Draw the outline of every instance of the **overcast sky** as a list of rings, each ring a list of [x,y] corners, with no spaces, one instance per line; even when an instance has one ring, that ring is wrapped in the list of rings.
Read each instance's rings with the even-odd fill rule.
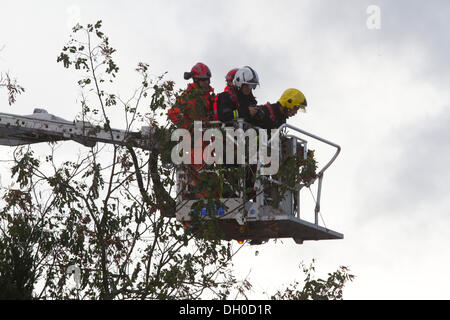
[[[103,27],[117,51],[116,58],[121,70],[117,86],[122,96],[130,95],[135,85],[134,68],[139,61],[148,62],[154,75],[164,72],[180,87],[187,86],[182,76],[198,61],[206,63],[212,71],[212,85],[217,93],[223,91],[225,72],[235,67],[250,65],[258,72],[261,84],[254,92],[259,102],[276,101],[284,89],[294,87],[303,91],[308,101],[308,112],[295,117],[290,123],[342,145],[342,154],[326,173],[324,181],[322,215],[327,227],[345,234],[345,240],[306,242],[300,246],[289,240],[243,249],[235,262],[236,275],[249,277],[254,286],[253,298],[265,298],[282,285],[302,277],[297,268],[301,260],[308,264],[315,257],[319,275],[324,276],[341,265],[347,265],[358,278],[343,291],[346,299],[375,299],[450,298],[447,288],[450,284],[449,264],[450,186],[450,113],[449,108],[450,58],[450,2],[444,0],[418,1],[315,0],[309,1],[0,1],[0,71],[10,71],[27,90],[11,108],[4,94],[0,92],[0,112],[30,114],[35,107],[44,107],[51,113],[70,120],[79,112],[77,77],[56,63],[56,58],[69,37],[71,27],[77,22],[85,24],[103,20]],[[114,119],[116,126],[120,127],[120,119]]]

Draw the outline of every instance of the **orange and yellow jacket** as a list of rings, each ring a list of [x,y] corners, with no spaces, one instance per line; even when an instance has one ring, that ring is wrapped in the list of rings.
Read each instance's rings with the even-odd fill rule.
[[[168,114],[169,119],[179,128],[189,129],[193,128],[193,121],[205,121],[212,120],[212,105],[214,98],[214,91],[212,87],[209,87],[208,91],[206,92],[199,88],[197,84],[193,83],[190,83],[187,88],[177,99],[175,104],[169,109]]]

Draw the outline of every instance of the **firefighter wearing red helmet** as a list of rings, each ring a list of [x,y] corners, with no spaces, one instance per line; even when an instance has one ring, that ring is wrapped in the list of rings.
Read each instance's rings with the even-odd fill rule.
[[[229,71],[225,77],[227,85],[227,86],[224,91],[226,91],[227,87],[231,87],[233,86],[233,82],[236,72],[240,69],[238,68],[234,68]]]
[[[210,85],[211,72],[209,68],[204,64],[200,62],[193,66],[190,72],[184,72],[184,80],[193,79],[193,82],[189,84],[187,88],[176,100],[175,104],[168,112],[169,118],[177,127],[187,129],[191,132],[191,137],[195,136],[193,133],[194,125],[194,121],[206,121],[211,120],[211,109],[214,97],[213,89]],[[201,163],[195,163],[195,153],[200,151],[203,156],[203,151],[205,145],[202,138],[198,144],[192,138],[191,155],[191,165],[186,166],[190,176],[189,178],[195,188],[202,175],[200,171],[204,165],[202,157]],[[207,190],[196,190],[195,194],[197,198],[208,196]],[[199,145],[202,150],[196,150],[194,145]]]
[[[193,66],[190,72],[184,72],[184,79],[188,80],[192,78],[193,82],[189,84],[187,88],[177,99],[173,107],[168,112],[169,118],[177,127],[188,129],[192,128],[194,121],[205,121],[210,120],[210,116],[211,112],[214,95],[214,91],[210,84],[211,73],[209,68],[203,63],[199,62]]]

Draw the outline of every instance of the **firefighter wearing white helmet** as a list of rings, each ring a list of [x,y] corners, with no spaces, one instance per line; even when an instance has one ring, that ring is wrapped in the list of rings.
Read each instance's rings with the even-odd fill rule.
[[[307,102],[305,97],[303,93],[297,89],[291,88],[284,91],[277,103],[274,104],[268,103],[264,105],[258,106],[258,112],[256,116],[256,125],[262,128],[267,129],[274,129],[279,127],[286,122],[287,118],[295,115],[299,110],[306,113]]]
[[[225,91],[217,96],[215,101],[213,110],[215,119],[225,122],[242,118],[247,122],[251,123],[253,122],[253,118],[257,112],[257,102],[252,92],[252,91],[259,83],[259,78],[256,72],[250,66],[245,66],[245,67],[238,69],[233,80],[233,86],[227,87]]]
[[[240,89],[244,83],[248,85],[253,89],[255,89],[258,84],[259,86],[259,78],[257,73],[251,67],[247,66],[241,68],[237,71],[233,80],[233,85]]]

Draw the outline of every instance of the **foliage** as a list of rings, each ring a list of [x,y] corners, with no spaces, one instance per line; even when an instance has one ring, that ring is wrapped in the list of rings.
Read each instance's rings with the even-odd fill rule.
[[[18,147],[15,151],[11,171],[13,184],[1,190],[0,235],[0,298],[25,299],[197,299],[204,298],[227,299],[233,291],[244,298],[251,285],[247,280],[238,281],[231,272],[232,260],[241,247],[235,250],[230,242],[223,241],[215,219],[206,224],[200,219],[194,219],[193,225],[187,228],[169,217],[176,212],[175,175],[174,167],[164,165],[169,162],[172,144],[169,133],[173,128],[166,120],[166,109],[173,105],[178,95],[173,82],[164,79],[164,75],[151,77],[149,64],[139,62],[135,70],[139,79],[139,86],[128,100],[112,89],[120,70],[114,59],[116,51],[102,30],[102,21],[96,23],[74,27],[72,36],[56,59],[64,68],[73,69],[81,75],[77,83],[81,93],[81,109],[77,117],[87,132],[103,131],[113,136],[112,123],[121,113],[127,136],[127,146],[95,145],[66,160],[57,154],[59,143],[49,143],[47,155],[37,155],[32,146]],[[194,196],[205,190],[213,190],[197,201],[195,208],[200,211],[204,206],[210,213],[218,206],[224,206],[217,199],[217,193],[245,193],[235,181],[248,178],[248,171],[216,166],[214,175],[200,177],[193,191]],[[134,133],[141,127],[152,127],[152,133],[148,138],[148,150],[138,148]],[[10,93],[10,104],[24,89],[7,77],[5,82]],[[305,296],[317,291],[317,297],[323,297],[325,285],[311,281]],[[289,289],[280,298],[292,299],[298,296],[297,292]],[[333,282],[348,278],[341,269],[335,274]],[[73,274],[67,270],[80,270],[79,279]],[[333,291],[334,296],[339,297],[339,291]]]
[[[173,207],[174,170],[161,165],[160,153],[167,158],[167,119],[158,119],[173,102],[176,96],[173,82],[164,80],[164,76],[152,77],[149,73],[149,65],[140,62],[136,69],[141,83],[129,100],[122,100],[120,95],[111,91],[111,85],[117,78],[119,68],[113,59],[116,52],[101,29],[102,22],[85,26],[76,25],[70,40],[56,60],[66,68],[72,68],[81,75],[78,85],[81,91],[81,111],[77,118],[85,123],[89,130],[102,130],[112,135],[111,117],[122,111],[127,132],[136,131],[139,126],[152,126],[154,134],[150,151],[138,149],[131,133],[128,146],[96,146],[84,151],[69,161],[60,161],[55,154],[58,144],[49,144],[48,156],[36,156],[31,147],[17,147],[11,173],[15,181],[13,186],[2,191],[4,206],[1,212],[1,253],[4,258],[0,263],[1,291],[11,298],[66,299],[195,299],[203,297],[226,298],[232,287],[239,284],[228,269],[235,253],[230,244],[211,237],[208,241],[196,237],[173,219],[168,219],[162,214]],[[68,271],[72,265],[80,269],[80,283],[74,283],[72,276]]]
[[[338,270],[332,273],[329,273],[327,279],[315,279],[314,275],[315,269],[315,261],[313,260],[309,267],[308,267],[301,263],[302,272],[306,275],[302,287],[300,282],[296,281],[284,289],[272,296],[272,300],[339,300],[343,299],[343,289],[346,284],[354,280],[355,276],[349,273],[348,267],[340,266]]]
[[[294,154],[285,155],[282,159],[278,173],[274,176],[276,180],[281,181],[281,185],[275,185],[263,177],[260,179],[265,190],[270,190],[269,193],[272,200],[268,203],[277,209],[288,191],[298,190],[298,186],[306,186],[307,187],[314,183],[318,176],[316,172],[317,170],[317,162],[314,156],[314,150],[308,150],[305,159],[303,153],[303,147],[301,150]],[[282,146],[290,146],[286,140],[282,139]]]
[[[317,166],[317,162],[314,157],[314,150],[308,150],[306,159],[299,159],[298,162],[299,167],[301,167],[301,172],[300,170],[299,176],[300,180],[306,185],[308,185],[312,183],[317,177],[317,172],[316,174]]]
[[[6,88],[6,89],[8,93],[8,101],[9,105],[11,105],[16,102],[17,96],[25,92],[25,90],[22,86],[18,84],[16,79],[10,77],[9,73],[0,73],[0,88]]]

